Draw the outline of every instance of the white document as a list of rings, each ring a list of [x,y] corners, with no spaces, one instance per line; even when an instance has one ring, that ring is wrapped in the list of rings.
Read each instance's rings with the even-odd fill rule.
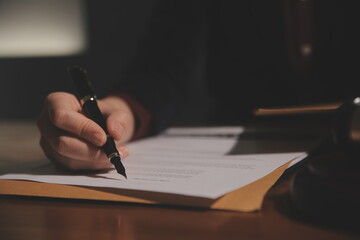
[[[76,174],[66,174],[56,169],[50,162],[46,161],[30,164],[25,171],[9,171],[4,174],[0,175],[0,179],[7,179],[26,180],[50,183],[70,185],[127,189],[175,194],[214,199],[246,185],[263,177],[282,165],[291,161],[298,161],[307,155],[303,152],[272,153],[256,154],[238,154],[232,150],[237,143],[238,136],[245,130],[240,127],[218,127],[216,128],[172,128],[157,136],[141,140],[128,144],[130,156],[123,161],[128,176],[127,180],[113,170],[103,173],[86,175]]]

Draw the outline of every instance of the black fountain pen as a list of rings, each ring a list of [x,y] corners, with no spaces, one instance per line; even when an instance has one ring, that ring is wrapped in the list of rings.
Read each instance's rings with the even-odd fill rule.
[[[110,136],[108,132],[106,127],[106,123],[102,114],[99,108],[96,100],[96,96],[92,89],[91,82],[87,78],[86,74],[87,74],[86,70],[79,67],[72,67],[68,69],[76,88],[78,94],[77,95],[83,110],[87,117],[88,117],[98,124],[104,130],[107,135],[107,141],[102,147],[109,160],[115,167],[118,173],[122,175],[127,178],[126,174],[125,169],[121,161],[121,156],[116,147],[114,139]]]

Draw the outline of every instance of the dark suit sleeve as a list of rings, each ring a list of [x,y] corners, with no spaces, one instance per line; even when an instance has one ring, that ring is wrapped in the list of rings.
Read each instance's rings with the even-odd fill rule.
[[[172,124],[176,122],[177,118],[181,113],[187,97],[187,87],[192,75],[198,70],[198,60],[203,42],[204,32],[206,21],[205,15],[206,15],[205,1],[159,1],[153,6],[152,15],[145,29],[144,35],[140,42],[135,54],[133,60],[126,69],[124,76],[125,80],[121,82],[121,89],[134,98],[146,109],[150,112],[152,118],[151,133],[155,134]]]

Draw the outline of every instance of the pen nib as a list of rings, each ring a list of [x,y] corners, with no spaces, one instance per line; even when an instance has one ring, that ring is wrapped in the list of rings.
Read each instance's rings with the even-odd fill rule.
[[[113,156],[110,160],[110,161],[115,167],[116,171],[127,179],[127,177],[124,166],[122,165],[121,160],[119,156]]]

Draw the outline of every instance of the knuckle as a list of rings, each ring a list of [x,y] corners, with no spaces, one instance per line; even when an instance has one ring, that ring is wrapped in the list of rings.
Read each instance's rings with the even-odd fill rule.
[[[92,127],[91,121],[89,120],[85,121],[83,121],[79,124],[78,129],[78,135],[86,139],[89,134],[88,133],[89,131]]]
[[[51,108],[50,110],[49,108],[49,113],[51,121],[52,121],[55,126],[61,128],[61,126],[66,119],[67,117],[67,112],[65,111],[64,110]]]
[[[89,154],[87,161],[88,159],[89,164],[96,163],[98,159],[96,158],[98,157],[92,154],[90,156]]]
[[[94,163],[100,162],[101,160],[102,155],[106,155],[104,153],[97,148],[95,149],[89,154],[88,159],[89,162]]]
[[[46,96],[45,101],[49,103],[49,102],[53,102],[55,98],[56,99],[58,95],[58,93],[57,92],[54,92],[50,93]]]
[[[131,117],[133,115],[129,113],[131,112],[125,110],[121,109],[122,110],[118,110],[119,117],[120,115],[122,119],[123,118],[126,119]]]
[[[65,155],[69,150],[69,146],[71,146],[72,145],[68,142],[70,141],[69,137],[65,136],[60,136],[57,140],[55,144],[55,150],[57,153],[61,155]]]
[[[59,100],[57,99],[62,99],[63,97],[61,92],[51,92],[53,93],[49,93],[45,98],[44,102],[44,106],[51,106]]]

